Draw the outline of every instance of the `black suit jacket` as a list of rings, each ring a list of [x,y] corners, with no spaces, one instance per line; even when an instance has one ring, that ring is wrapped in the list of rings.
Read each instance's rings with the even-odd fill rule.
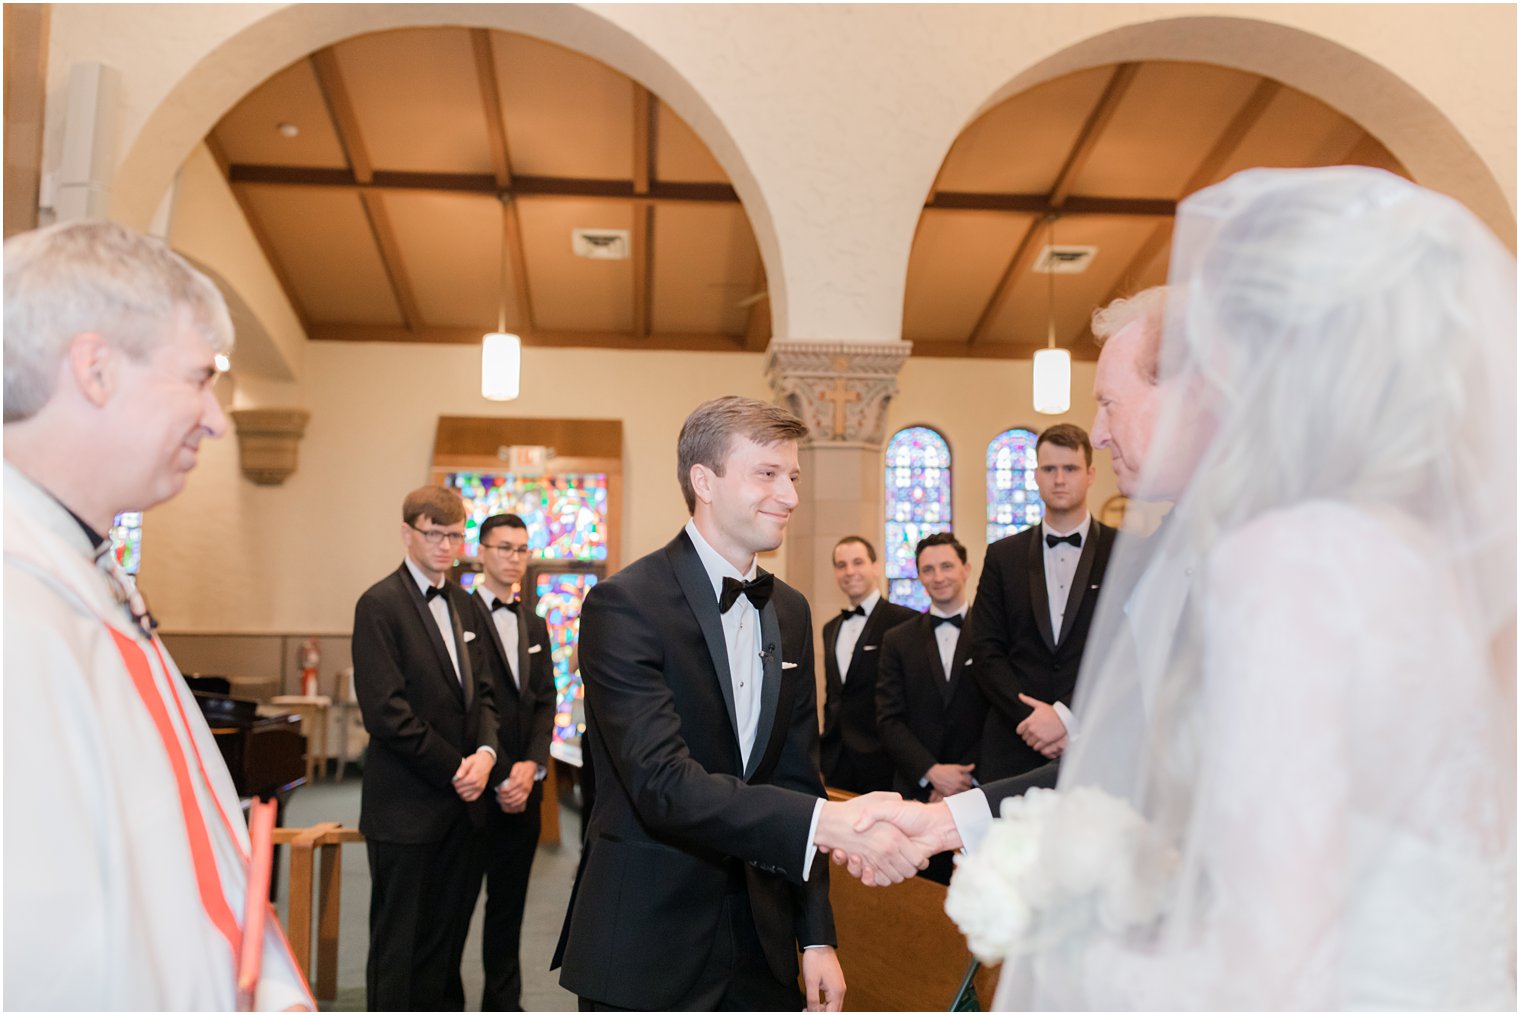
[[[451,782],[464,757],[498,741],[493,681],[480,678],[485,640],[478,627],[478,613],[467,592],[452,582],[445,583],[460,671],[458,678],[438,627],[406,563],[365,592],[356,605],[352,645],[355,694],[370,738],[362,787],[360,829],[368,840],[408,844],[440,841],[464,809],[476,824],[483,823],[488,793],[468,806],[456,795]]]
[[[974,632],[969,617],[960,630],[948,680],[943,670],[934,617],[925,613],[886,632],[883,636],[876,691],[878,729],[881,742],[895,765],[894,789],[906,798],[927,800],[932,787],[920,786],[920,781],[931,766],[938,763],[979,764],[980,746],[988,706],[972,674]]]
[[[1018,698],[1019,692],[1049,704],[1060,700],[1069,707],[1116,531],[1093,518],[1071,586],[1059,641],[1053,637],[1044,567],[1043,529],[1039,524],[993,543],[988,549],[972,612],[976,677],[989,706],[977,776],[983,782],[1018,775],[1043,765],[1049,760],[1023,742],[1015,729],[1031,712]]]
[[[556,697],[552,669],[552,646],[545,620],[522,605],[518,611],[518,644],[515,656],[509,661],[499,632],[484,599],[472,594],[470,598],[490,647],[483,655],[486,663],[485,670],[491,680],[498,713],[497,762],[491,776],[491,791],[507,777],[513,764],[525,760],[547,768],[556,705]],[[534,786],[534,797],[538,796],[541,783]]]
[[[825,703],[821,741],[823,771],[826,777],[833,772],[843,751],[861,755],[875,755],[883,750],[876,724],[876,688],[882,638],[887,631],[920,615],[911,608],[890,602],[883,596],[866,618],[861,634],[854,647],[845,680],[841,678],[835,652],[841,620],[837,614],[823,626],[825,680]]]
[[[758,730],[748,767],[741,763],[728,661],[716,595],[695,548],[683,530],[671,543],[593,587],[582,605],[579,658],[586,692],[587,748],[597,775],[596,799],[581,865],[554,964],[563,966],[561,985],[583,997],[634,1010],[671,1009],[691,991],[717,938],[724,894],[739,884],[747,892],[768,966],[781,983],[796,982],[798,946],[835,943],[826,858],[816,856],[807,882],[802,869],[814,807],[824,791],[819,777],[811,617],[805,597],[779,580],[760,620],[766,652]]]

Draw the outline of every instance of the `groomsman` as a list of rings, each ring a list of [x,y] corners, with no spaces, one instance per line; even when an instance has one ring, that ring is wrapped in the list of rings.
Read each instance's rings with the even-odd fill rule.
[[[893,763],[881,746],[876,727],[876,685],[882,636],[892,628],[919,615],[915,610],[884,600],[880,590],[880,569],[875,548],[862,536],[846,536],[837,543],[832,553],[836,582],[851,604],[823,626],[826,697],[821,742],[824,782],[829,786],[857,793],[892,789]]]
[[[1094,475],[1091,446],[1087,433],[1073,424],[1056,424],[1038,438],[1036,481],[1046,508],[1042,523],[990,545],[972,613],[976,678],[990,706],[985,725],[978,778],[983,782],[1018,775],[1042,766],[1065,751],[1072,722],[1069,705],[1116,531],[1091,518],[1087,508],[1087,493]]]
[[[966,550],[951,533],[935,533],[918,542],[915,555],[919,578],[931,599],[930,611],[890,630],[883,636],[876,695],[879,736],[896,769],[894,787],[904,798],[935,801],[972,788],[988,706],[971,673],[973,632],[967,618],[966,587],[970,572]],[[923,876],[948,884],[952,868],[949,852],[937,854]]]
[[[516,601],[512,590],[524,577],[530,552],[527,525],[517,514],[494,514],[481,524],[479,537],[483,579],[472,597],[489,644],[483,656],[493,684],[499,714],[497,756],[489,784],[494,787],[493,806],[487,807],[485,868],[486,900],[482,938],[482,955],[485,978],[481,1007],[483,1011],[521,1011],[520,935],[529,878],[540,834],[542,790],[541,781],[546,775],[555,708],[551,648],[546,621]]]
[[[465,538],[465,506],[457,493],[437,485],[415,489],[403,502],[401,536],[407,555],[399,568],[365,592],[356,605],[352,646],[356,695],[369,737],[361,799],[360,829],[367,841],[372,881],[367,987],[370,1010],[462,1010],[464,1001],[460,962],[480,883],[487,783],[496,760],[497,722],[493,681],[487,676],[477,607],[465,591],[446,577]]]

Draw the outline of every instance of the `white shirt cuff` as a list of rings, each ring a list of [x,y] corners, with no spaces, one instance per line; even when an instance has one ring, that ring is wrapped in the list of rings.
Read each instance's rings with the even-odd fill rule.
[[[495,749],[488,745],[481,745],[478,749],[477,753],[480,751],[484,751],[489,752],[493,759],[493,760],[497,758],[497,753]]]
[[[1067,737],[1069,742],[1075,742],[1078,732],[1073,713],[1063,702],[1055,701],[1052,706],[1065,728]]]
[[[816,829],[820,818],[823,805],[826,801],[819,799],[815,805],[807,837],[807,844],[802,871],[802,879],[805,883],[808,880],[812,865],[817,853],[815,842]]]
[[[944,798],[962,842],[964,851],[972,853],[989,831],[993,816],[990,803],[982,789],[974,789]]]

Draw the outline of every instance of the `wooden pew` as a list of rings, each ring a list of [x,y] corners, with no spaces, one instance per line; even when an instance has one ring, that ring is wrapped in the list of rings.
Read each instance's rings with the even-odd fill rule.
[[[947,1011],[972,959],[962,934],[944,911],[946,886],[916,878],[894,886],[867,888],[840,867],[830,867],[830,893],[838,939],[838,953],[846,982],[845,1006],[847,1010],[912,1011]],[[991,1004],[999,970],[982,968],[974,981],[983,1010]],[[831,799],[847,799],[852,795],[829,789]]]
[[[333,822],[325,822],[306,828],[276,828],[272,836],[275,845],[289,845],[289,900],[286,924],[287,937],[298,965],[311,984],[313,971],[311,960],[314,872],[316,850],[321,849],[317,902],[317,958],[315,972],[314,995],[319,1002],[335,1000],[337,985],[338,943],[341,890],[341,848],[344,843],[364,842],[362,834]]]

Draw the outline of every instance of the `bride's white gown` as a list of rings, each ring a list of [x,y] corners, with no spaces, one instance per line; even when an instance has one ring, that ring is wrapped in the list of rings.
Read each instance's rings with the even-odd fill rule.
[[[1459,605],[1470,598],[1452,584],[1440,538],[1389,513],[1371,513],[1337,503],[1312,502],[1262,516],[1216,542],[1193,593],[1206,595],[1199,615],[1202,683],[1181,726],[1193,743],[1194,808],[1181,848],[1198,895],[1172,904],[1157,930],[1123,938],[1091,927],[1061,945],[1007,965],[996,1005],[1081,1009],[1391,1009],[1515,1008],[1514,673],[1493,661]]]

